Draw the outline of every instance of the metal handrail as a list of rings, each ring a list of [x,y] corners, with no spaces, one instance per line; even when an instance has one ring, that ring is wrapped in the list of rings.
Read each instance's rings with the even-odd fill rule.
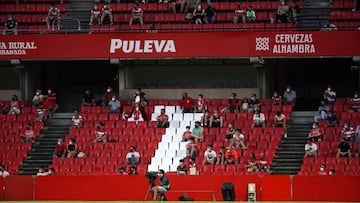
[[[53,31],[55,27],[55,23],[58,27],[58,30],[60,30],[61,25],[64,21],[65,19],[65,21],[68,20],[76,21],[77,23],[77,30],[80,31],[81,29],[81,24],[79,19],[78,18],[70,17],[62,17],[61,19],[61,23],[59,26],[58,23],[59,19],[55,19],[52,23],[52,29]]]

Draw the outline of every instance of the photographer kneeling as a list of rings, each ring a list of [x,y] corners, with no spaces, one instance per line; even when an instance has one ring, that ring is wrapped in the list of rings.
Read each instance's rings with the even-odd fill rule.
[[[168,179],[165,175],[165,171],[161,169],[158,171],[158,175],[159,185],[157,186],[155,186],[151,188],[151,192],[153,193],[153,200],[155,201],[157,197],[158,196],[162,198],[164,198],[163,194],[161,193],[168,191],[170,188],[170,183]]]

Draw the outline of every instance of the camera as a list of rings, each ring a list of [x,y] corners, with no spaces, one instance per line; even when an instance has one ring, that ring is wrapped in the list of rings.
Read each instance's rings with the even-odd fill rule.
[[[149,172],[147,172],[145,176],[146,176],[147,179],[149,179],[151,187],[152,185],[152,188],[155,184],[155,180],[158,176],[158,173],[153,171]]]

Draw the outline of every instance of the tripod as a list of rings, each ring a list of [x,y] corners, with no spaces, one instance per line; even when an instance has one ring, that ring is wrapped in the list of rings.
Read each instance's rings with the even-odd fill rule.
[[[152,189],[153,185],[151,184],[149,184],[149,186],[147,190],[146,194],[144,198],[144,201],[147,201],[147,199],[151,189]]]
[[[163,192],[158,192],[157,197],[158,195],[158,200],[161,201],[167,201],[167,200]],[[148,189],[144,198],[144,202],[145,200],[146,202],[151,189],[156,185],[152,184],[149,184],[149,185]]]

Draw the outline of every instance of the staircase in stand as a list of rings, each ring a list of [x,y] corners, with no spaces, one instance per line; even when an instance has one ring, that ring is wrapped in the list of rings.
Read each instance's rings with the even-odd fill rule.
[[[301,9],[299,19],[298,18],[297,30],[320,30],[323,26],[325,22],[329,20],[332,7],[328,0],[303,0],[303,5]]]
[[[40,167],[48,168],[49,165],[52,164],[53,155],[56,143],[59,138],[64,139],[68,133],[71,125],[71,121],[72,113],[56,113],[51,124],[47,126],[41,131],[40,136],[36,139],[34,144],[33,144],[32,148],[28,153],[27,157],[23,160],[23,164],[19,168],[19,175],[36,175]]]
[[[304,153],[304,147],[306,143],[308,134],[311,126],[314,120],[313,119],[317,112],[311,111],[294,111],[291,116],[289,123],[288,121],[287,137],[283,137],[280,144],[272,163],[272,165],[270,168],[270,174],[279,174],[296,175],[300,169],[301,165],[303,161]]]
[[[62,17],[62,21],[60,29],[59,33],[60,32],[70,33],[83,32],[88,32],[89,28],[90,16],[90,11],[94,4],[94,0],[75,0],[77,1],[72,1],[66,4],[67,6],[67,11]],[[80,30],[79,27],[79,22],[80,24]]]

